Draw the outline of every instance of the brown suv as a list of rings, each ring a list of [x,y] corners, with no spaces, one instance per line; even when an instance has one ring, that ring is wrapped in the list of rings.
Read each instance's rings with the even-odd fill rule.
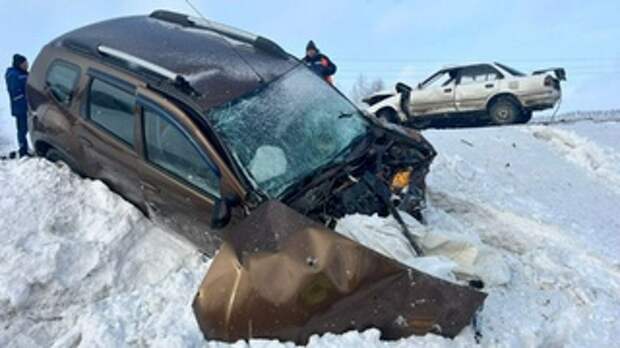
[[[70,32],[46,45],[34,63],[28,84],[31,134],[37,154],[65,162],[78,173],[101,180],[153,218],[162,220],[210,255],[217,248],[223,228],[232,215],[234,221],[250,212],[263,201],[275,199],[320,222],[329,222],[348,213],[388,213],[385,202],[359,180],[367,171],[389,185],[397,173],[412,180],[412,184],[392,185],[412,212],[419,208],[424,198],[424,178],[434,154],[432,147],[417,133],[383,129],[374,124],[343,96],[270,40],[219,24],[166,11],[157,11],[149,16],[136,16],[105,21]]]
[[[385,257],[329,230],[337,218],[354,213],[394,215],[409,235],[396,207],[417,215],[424,202],[426,173],[436,152],[419,133],[385,123],[362,113],[343,95],[270,40],[219,24],[166,11],[157,11],[150,15],[115,19],[73,31],[46,45],[34,63],[28,83],[31,135],[37,154],[54,161],[63,161],[80,174],[102,180],[152,218],[163,221],[209,255],[221,247],[195,299],[194,308],[200,328],[209,338],[233,341],[239,338],[270,337],[304,343],[314,333],[379,327],[388,339],[432,331],[453,337],[467,324],[486,296],[482,293],[434,278]]]

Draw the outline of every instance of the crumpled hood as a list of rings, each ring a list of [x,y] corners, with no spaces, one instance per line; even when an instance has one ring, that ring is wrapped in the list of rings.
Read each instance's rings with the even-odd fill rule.
[[[383,339],[396,339],[414,334],[421,335],[432,332],[453,338],[468,324],[486,297],[484,293],[435,278],[377,253],[313,221],[276,201],[269,201],[260,206],[247,218],[231,230],[202,283],[193,303],[194,312],[200,327],[207,339],[231,342],[241,339],[270,338],[305,344],[311,335],[329,332],[338,333],[375,327],[381,330]]]

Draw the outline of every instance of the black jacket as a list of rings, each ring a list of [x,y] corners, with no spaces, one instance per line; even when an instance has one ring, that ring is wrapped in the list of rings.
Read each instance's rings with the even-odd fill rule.
[[[324,79],[328,80],[330,76],[334,75],[337,69],[336,65],[326,56],[320,53],[318,53],[312,58],[305,56],[302,60],[309,68]]]

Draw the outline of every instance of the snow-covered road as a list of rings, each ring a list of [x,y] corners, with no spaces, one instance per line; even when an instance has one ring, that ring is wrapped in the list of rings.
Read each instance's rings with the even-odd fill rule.
[[[483,346],[519,347],[524,346],[619,346],[614,335],[620,332],[620,189],[620,123],[585,123],[544,127],[539,125],[495,128],[425,131],[439,153],[429,176],[429,206],[425,214],[429,225],[425,227],[412,223],[412,230],[432,236],[449,236],[478,246],[478,262],[472,267],[487,280],[489,294],[479,320]],[[0,347],[53,346],[57,347],[136,346],[202,346],[206,345],[194,321],[189,304],[210,263],[184,243],[143,217],[140,212],[96,181],[82,179],[41,159],[0,162],[0,321]],[[460,347],[475,345],[474,331],[468,327],[454,341],[433,335],[382,343],[376,330],[313,337],[310,347],[342,346],[407,346]],[[350,216],[339,225],[339,230],[360,226],[366,238],[386,229],[390,222],[376,217]],[[277,342],[252,340],[252,346],[279,347]]]

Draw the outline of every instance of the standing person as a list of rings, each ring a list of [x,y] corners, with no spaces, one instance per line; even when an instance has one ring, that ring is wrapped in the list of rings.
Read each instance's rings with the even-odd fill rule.
[[[11,109],[12,115],[16,118],[17,132],[17,136],[19,147],[19,157],[28,156],[28,144],[26,136],[28,131],[27,118],[26,85],[28,75],[28,62],[26,58],[19,54],[14,54],[13,59],[12,66],[7,69],[5,76],[7,88],[10,98]]]
[[[320,76],[329,83],[333,84],[333,76],[337,69],[336,65],[325,55],[321,53],[312,40],[307,43],[306,49],[306,56],[302,60],[310,69]]]

